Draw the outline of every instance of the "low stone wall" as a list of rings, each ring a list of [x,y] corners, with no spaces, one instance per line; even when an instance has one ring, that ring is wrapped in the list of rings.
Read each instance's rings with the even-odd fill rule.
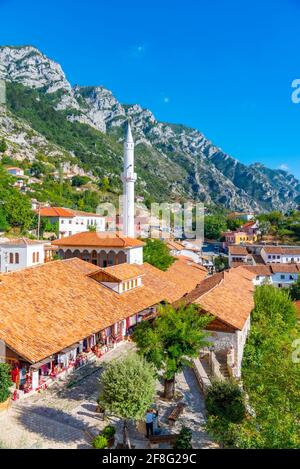
[[[204,394],[206,393],[207,389],[211,386],[211,382],[204,368],[201,363],[199,358],[193,360],[193,369],[198,382],[201,389]]]

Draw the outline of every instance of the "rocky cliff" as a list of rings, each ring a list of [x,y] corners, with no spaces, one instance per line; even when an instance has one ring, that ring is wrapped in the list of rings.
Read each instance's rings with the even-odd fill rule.
[[[81,166],[96,176],[106,176],[118,181],[122,162],[122,144],[124,122],[131,117],[136,144],[136,156],[138,179],[137,192],[157,200],[195,199],[237,210],[268,210],[275,209],[286,210],[300,204],[300,182],[286,171],[269,169],[260,164],[244,165],[223,152],[197,130],[180,125],[158,122],[151,111],[136,104],[132,105],[121,104],[110,91],[102,86],[89,87],[71,86],[60,65],[53,61],[32,46],[19,47],[0,47],[0,77],[8,83],[7,111],[0,121],[0,133],[19,154],[34,158],[39,146],[45,151],[49,148],[66,159],[74,159],[74,164]]]

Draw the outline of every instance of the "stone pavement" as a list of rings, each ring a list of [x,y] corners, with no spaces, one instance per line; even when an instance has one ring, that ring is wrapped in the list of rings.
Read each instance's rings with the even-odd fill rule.
[[[115,358],[121,357],[135,348],[132,343],[124,342],[115,349],[109,352],[103,357],[70,375],[67,382],[57,384],[38,394],[13,404],[9,410],[0,414],[0,447],[17,448],[89,448],[93,436],[97,435],[104,426],[111,423],[117,427],[116,441],[122,441],[122,421],[108,416],[104,421],[101,415],[95,413],[97,399],[99,392],[99,377],[103,368],[103,362],[110,361]],[[193,447],[198,448],[213,447],[203,428],[204,420],[205,422],[204,403],[197,382],[191,369],[187,369],[177,376],[176,390],[182,393],[187,406],[179,420],[170,431],[178,433],[182,424],[188,426],[193,430]],[[144,436],[144,432],[138,432],[135,425],[130,424],[130,435],[131,443],[137,448],[148,448],[148,441]],[[162,425],[169,433],[170,429],[167,420],[167,416],[171,408],[171,404],[158,398],[157,403],[159,407]],[[158,392],[163,388],[158,384]]]

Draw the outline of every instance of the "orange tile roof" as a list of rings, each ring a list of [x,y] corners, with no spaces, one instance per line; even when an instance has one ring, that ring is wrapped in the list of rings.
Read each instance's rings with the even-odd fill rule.
[[[166,243],[167,247],[171,250],[175,249],[180,251],[181,250],[187,249],[181,244],[181,243],[173,241],[174,240],[167,240]]]
[[[242,266],[245,268],[256,275],[263,276],[271,276],[272,274],[272,272],[270,266],[266,265],[258,265],[252,266],[245,264]]]
[[[232,255],[245,255],[245,257],[248,253],[247,248],[245,246],[239,245],[230,245],[229,248],[229,253]]]
[[[66,209],[62,207],[42,207],[40,210],[40,215],[43,217],[65,217],[72,218],[75,216],[73,212],[69,209]],[[36,210],[37,212],[39,211],[37,210]]]
[[[288,255],[300,255],[300,247],[292,247],[272,246],[264,246],[263,248],[267,254]]]
[[[54,261],[42,265],[4,274],[0,278],[0,339],[29,362],[34,363],[41,360],[86,337],[164,300],[172,302],[180,298],[180,296],[196,286],[206,273],[202,270],[196,269],[197,275],[195,275],[193,266],[185,266],[185,277],[190,270],[192,276],[183,287],[181,275],[175,270],[169,281],[168,274],[148,264],[144,264],[136,267],[143,277],[143,286],[119,294],[101,284],[88,275],[98,272],[100,268],[77,258],[67,260]]]
[[[254,306],[253,292],[255,288],[252,281],[255,275],[243,267],[238,267],[215,275],[204,280],[198,287],[183,298],[183,303],[191,303],[199,305],[203,311],[211,314],[216,318],[220,320],[224,323],[241,331]]]
[[[102,271],[119,281],[127,280],[141,276],[141,274],[140,270],[137,265],[133,264],[121,263],[123,264],[120,264],[103,268],[100,270]]]
[[[121,233],[117,232],[98,232],[88,231],[86,232],[78,233],[71,236],[52,241],[53,245],[69,247],[74,247],[72,246],[81,247],[114,247],[118,248],[129,247],[135,247],[144,246],[144,243],[138,239],[126,237]]]
[[[269,264],[270,268],[271,269],[273,273],[300,273],[300,264],[280,264],[275,263],[273,264]]]

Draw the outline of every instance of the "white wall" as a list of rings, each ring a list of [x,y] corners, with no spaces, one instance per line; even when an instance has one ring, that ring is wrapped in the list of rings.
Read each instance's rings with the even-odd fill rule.
[[[97,231],[101,231],[101,232],[105,231],[105,217],[87,216],[75,216],[71,218],[67,218],[62,217],[58,218],[51,218],[51,221],[55,222],[55,221],[59,220],[59,238],[63,237],[67,237],[75,234],[88,231],[88,226],[95,226]]]
[[[39,243],[33,245],[14,246],[6,245],[0,245],[0,272],[8,272],[20,270],[20,269],[37,265],[44,263],[44,259],[45,255],[44,250],[44,245]],[[33,253],[38,253],[39,253],[39,261],[33,262]],[[19,263],[15,262],[16,258],[15,253],[19,253]],[[13,254],[13,258],[14,262],[10,264],[10,256],[11,252]],[[37,259],[36,254],[35,255],[35,259]]]
[[[139,264],[139,265],[143,264],[143,247],[135,247],[127,250],[127,263],[132,264]]]
[[[300,263],[300,253],[295,255],[287,254],[282,255],[280,254],[267,254],[263,248],[261,251],[261,255],[263,259],[266,263],[285,263],[283,264],[290,263]],[[271,256],[270,258],[268,257]]]

